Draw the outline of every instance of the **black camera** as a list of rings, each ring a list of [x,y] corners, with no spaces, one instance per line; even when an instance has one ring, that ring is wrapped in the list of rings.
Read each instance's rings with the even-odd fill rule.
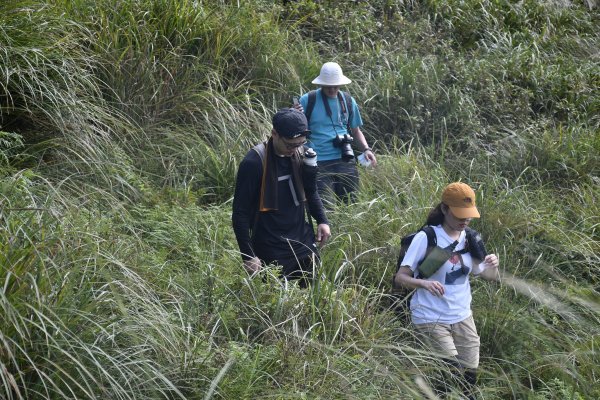
[[[352,160],[355,156],[351,145],[352,145],[353,140],[352,136],[347,133],[342,135],[338,135],[333,139],[333,143],[335,147],[340,147],[341,149],[342,160],[348,162]]]

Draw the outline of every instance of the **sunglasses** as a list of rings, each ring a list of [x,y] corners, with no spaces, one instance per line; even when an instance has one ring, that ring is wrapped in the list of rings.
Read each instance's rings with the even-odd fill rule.
[[[290,150],[297,148],[306,144],[307,143],[306,136],[303,136],[301,142],[293,141],[293,139],[289,139],[282,137],[281,136],[281,140],[286,148]]]

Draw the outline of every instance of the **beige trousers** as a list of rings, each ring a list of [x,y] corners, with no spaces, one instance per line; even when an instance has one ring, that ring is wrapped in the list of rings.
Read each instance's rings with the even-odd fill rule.
[[[454,324],[429,323],[423,324],[415,324],[416,331],[424,337],[426,343],[430,344],[436,352],[440,353],[441,357],[452,359],[456,359],[462,367],[476,369],[479,364],[480,337],[478,335],[472,315],[464,320]]]

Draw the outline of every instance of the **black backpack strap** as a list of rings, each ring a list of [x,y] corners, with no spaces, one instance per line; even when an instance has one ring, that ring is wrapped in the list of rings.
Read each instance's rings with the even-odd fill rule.
[[[434,230],[432,226],[427,225],[421,228],[421,230],[425,232],[427,236],[427,248],[426,257],[429,253],[437,244],[437,237]]]
[[[436,235],[433,227],[429,225],[425,225],[420,229],[425,232],[427,237],[427,247],[425,255],[421,261],[420,260],[419,265],[424,261],[431,252],[433,248],[437,246],[437,237]],[[420,277],[419,271],[417,268],[417,277]]]
[[[402,265],[402,262],[407,250],[415,235],[420,231],[425,232],[427,239],[427,247],[425,255],[419,263],[423,261],[437,244],[437,237],[432,226],[426,225],[419,229],[419,231],[404,237],[401,241],[401,250],[398,259],[396,273],[392,277],[392,290],[398,293],[404,293],[404,303],[407,304],[410,298],[409,292],[411,293],[415,290],[408,290],[396,284],[395,278]]]
[[[253,150],[259,155],[261,162],[265,163],[264,162],[264,161],[266,150],[266,142],[261,142],[253,147],[252,150]]]
[[[437,238],[434,230],[432,226],[425,225],[416,232],[403,238],[401,242],[401,252],[399,254],[397,265],[397,270],[399,270],[402,262],[407,250],[415,235],[420,231],[425,232],[427,239],[427,246],[426,253],[423,259],[425,259],[431,251],[437,244]],[[402,250],[403,248],[406,250]]]
[[[317,94],[316,90],[311,90],[308,94],[308,100],[306,109],[304,111],[307,120],[310,124],[310,118],[316,102],[316,94]]]
[[[261,142],[253,147],[252,150],[256,152],[258,155],[261,161],[261,163],[264,168],[264,162],[266,151],[267,142]],[[256,230],[256,225],[257,225],[260,213],[259,214],[258,206],[257,208],[254,212],[253,224],[250,230],[251,234]]]
[[[479,232],[471,228],[467,227],[465,231],[466,231],[466,242],[465,249],[464,253],[469,252],[473,258],[480,262],[484,260],[488,253],[486,249],[482,238]]]
[[[347,130],[350,135],[351,133],[351,126],[350,126],[353,116],[352,97],[349,92],[345,92],[342,91],[338,92],[338,97],[343,97],[345,103],[345,107],[347,111]],[[341,98],[340,99],[340,103],[342,103]]]
[[[472,241],[470,232],[474,232],[475,231],[468,227],[465,230],[465,245],[463,249],[453,252],[456,253],[460,256],[463,254],[470,253],[471,249],[470,242]]]

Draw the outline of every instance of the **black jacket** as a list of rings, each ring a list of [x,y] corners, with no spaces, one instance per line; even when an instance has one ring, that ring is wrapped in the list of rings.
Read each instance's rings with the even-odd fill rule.
[[[261,159],[256,151],[250,150],[240,164],[237,175],[233,204],[232,223],[243,261],[256,256],[266,262],[281,259],[288,259],[294,255],[300,258],[317,251],[313,229],[306,220],[304,204],[300,199],[293,176],[290,157],[276,157],[278,181],[277,186],[278,209],[264,212],[258,212],[263,166]],[[311,216],[316,220],[317,224],[328,223],[322,203],[316,190],[310,191],[306,190],[306,200]]]

